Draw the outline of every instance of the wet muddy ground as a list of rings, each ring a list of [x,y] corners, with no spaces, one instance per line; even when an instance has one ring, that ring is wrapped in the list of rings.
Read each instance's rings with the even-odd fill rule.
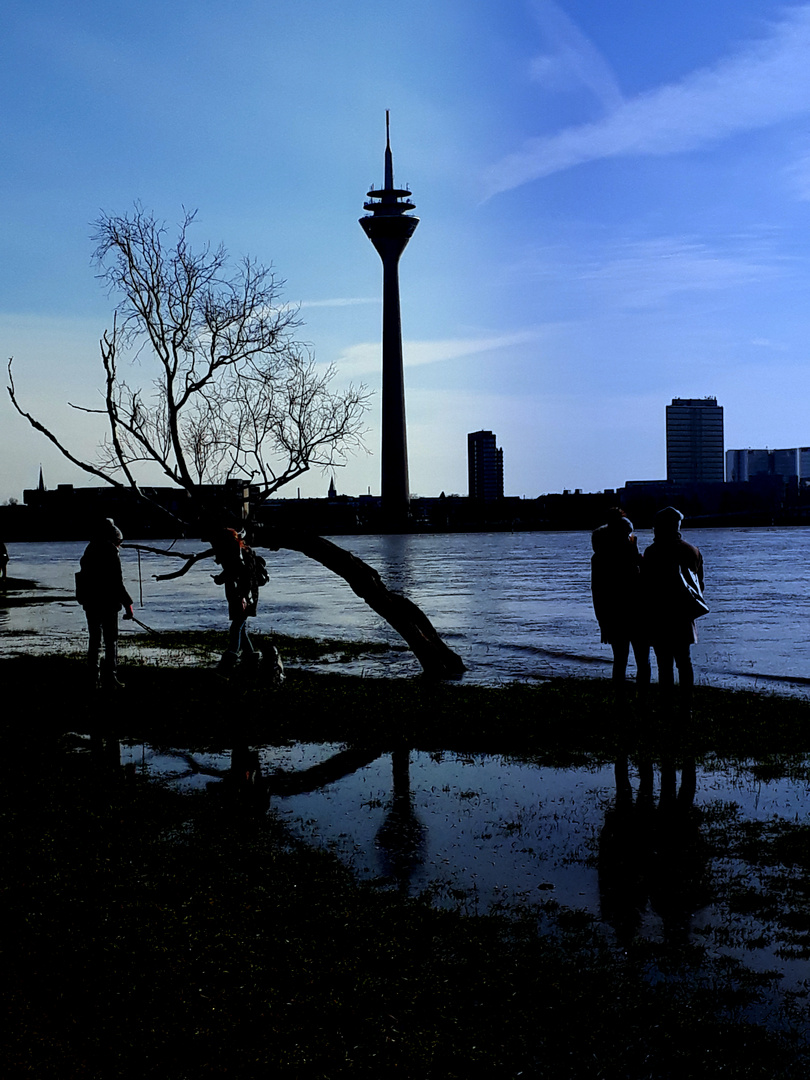
[[[810,788],[806,763],[793,762],[791,778],[767,779],[756,762],[684,764],[674,767],[620,761],[579,768],[556,769],[498,756],[398,751],[375,756],[324,785],[317,769],[347,752],[339,743],[259,748],[261,772],[273,788],[273,778],[296,775],[298,787],[312,789],[270,796],[270,805],[295,836],[333,851],[362,879],[376,880],[404,894],[429,896],[434,904],[472,914],[552,905],[589,913],[620,949],[638,937],[690,953],[698,968],[703,956],[737,961],[758,974],[772,973],[754,1016],[777,1023],[782,1010],[805,1012],[810,991],[810,887],[803,867],[780,861],[789,845],[806,843]],[[230,754],[198,754],[126,742],[121,748],[122,761],[181,790],[219,784],[231,771]]]

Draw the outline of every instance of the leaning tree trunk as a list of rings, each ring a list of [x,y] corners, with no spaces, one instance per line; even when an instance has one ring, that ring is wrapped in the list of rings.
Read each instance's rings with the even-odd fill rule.
[[[402,636],[420,662],[425,673],[438,678],[460,677],[467,670],[462,658],[444,643],[427,617],[417,605],[404,596],[388,589],[375,569],[343,548],[314,534],[288,529],[254,527],[253,532],[257,543],[272,550],[282,548],[299,551],[345,579],[355,593],[383,618]],[[214,554],[211,548],[195,554],[186,554],[172,550],[159,549],[137,544],[124,544],[124,546],[184,559],[184,566],[177,572],[156,576],[157,580],[168,580],[182,576],[197,562]]]
[[[289,529],[268,528],[255,531],[257,543],[272,550],[283,548],[299,551],[345,579],[354,593],[360,597],[401,635],[417,657],[425,673],[440,678],[449,678],[461,676],[466,669],[462,658],[444,643],[428,618],[418,606],[403,595],[389,590],[375,569],[356,556],[335,544],[316,535]]]

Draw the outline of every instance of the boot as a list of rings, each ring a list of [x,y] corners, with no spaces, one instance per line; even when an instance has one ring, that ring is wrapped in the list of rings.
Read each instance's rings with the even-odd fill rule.
[[[111,690],[124,689],[125,684],[118,679],[116,668],[107,666],[106,664],[102,664],[101,669],[101,674],[100,683],[101,689],[109,691]]]

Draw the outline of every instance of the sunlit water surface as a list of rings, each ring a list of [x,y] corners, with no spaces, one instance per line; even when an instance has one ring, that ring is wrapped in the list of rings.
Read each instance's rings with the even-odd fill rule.
[[[600,644],[589,593],[590,538],[587,532],[342,536],[336,541],[377,568],[389,587],[403,592],[423,608],[447,643],[461,654],[469,669],[464,681],[531,680],[556,675],[608,674],[610,648]],[[695,530],[684,534],[704,552],[709,614],[699,621],[699,643],[693,649],[698,681],[711,685],[750,687],[806,695],[810,690],[810,528]],[[335,575],[297,552],[267,553],[271,579],[262,592],[258,617],[250,623],[258,632],[399,642],[397,635]],[[37,581],[63,602],[0,611],[0,647],[5,655],[23,650],[81,647],[84,637],[83,614],[72,599],[73,578],[84,544],[12,544],[10,574]],[[153,575],[166,571],[167,561],[159,556],[124,550],[122,559],[138,617],[154,629],[222,628],[226,622],[223,591],[211,581],[214,566],[205,560],[177,581],[156,582]],[[419,665],[408,655],[363,660],[356,668],[375,675],[416,673]],[[176,546],[191,553],[200,546],[191,541]],[[651,542],[651,534],[640,532],[640,548]],[[123,635],[134,631],[122,623]]]

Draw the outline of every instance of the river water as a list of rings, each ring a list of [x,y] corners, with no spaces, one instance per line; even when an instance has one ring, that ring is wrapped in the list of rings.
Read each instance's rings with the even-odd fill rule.
[[[541,679],[556,675],[608,675],[611,649],[601,644],[589,594],[590,536],[585,531],[339,537],[335,541],[377,568],[389,587],[405,593],[425,611],[447,643],[461,654],[469,669],[465,682],[488,682]],[[699,622],[699,643],[692,649],[698,681],[708,685],[755,688],[806,696],[810,691],[810,528],[696,529],[683,535],[702,550],[706,568],[706,597],[712,611]],[[296,552],[266,553],[271,579],[262,592],[259,615],[251,624],[258,631],[307,636],[399,642],[398,636],[335,575]],[[15,577],[35,579],[59,602],[0,611],[0,652],[5,655],[24,650],[81,647],[85,633],[82,613],[72,598],[73,576],[84,545],[79,543],[13,544],[9,572]],[[121,558],[139,619],[156,629],[224,628],[226,621],[222,590],[211,581],[213,563],[199,562],[184,578],[158,583],[153,576],[166,570],[167,560],[159,556],[124,550]],[[374,675],[415,673],[420,669],[409,654],[387,654],[379,660],[362,660],[362,670]],[[639,544],[643,551],[653,535],[640,531]],[[178,544],[181,551],[196,551],[194,541]]]

